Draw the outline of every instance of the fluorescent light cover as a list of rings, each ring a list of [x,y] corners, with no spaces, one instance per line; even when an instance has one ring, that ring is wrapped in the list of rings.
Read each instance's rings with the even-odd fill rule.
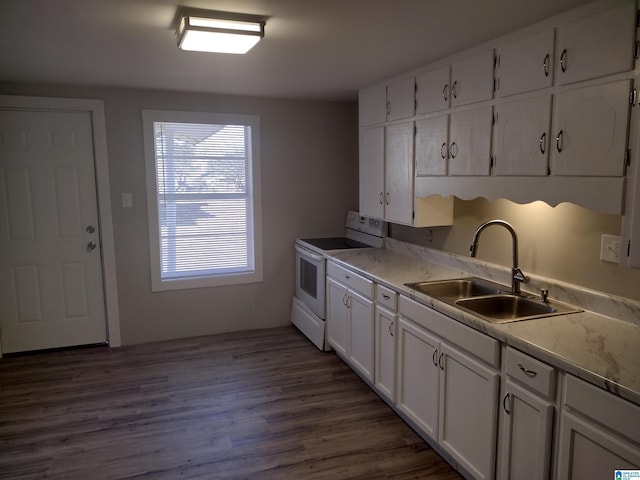
[[[243,54],[250,50],[264,35],[264,29],[265,21],[263,17],[225,12],[206,11],[200,10],[179,11],[180,19],[178,28],[176,33],[178,37],[178,45],[180,49],[193,51],[222,53]]]

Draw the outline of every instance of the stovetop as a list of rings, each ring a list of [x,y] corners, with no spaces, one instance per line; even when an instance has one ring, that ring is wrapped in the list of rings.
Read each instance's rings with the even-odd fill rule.
[[[326,238],[322,238],[300,239],[300,241],[308,244],[322,250],[342,250],[354,248],[370,248],[371,246],[355,240],[344,237],[330,237]]]

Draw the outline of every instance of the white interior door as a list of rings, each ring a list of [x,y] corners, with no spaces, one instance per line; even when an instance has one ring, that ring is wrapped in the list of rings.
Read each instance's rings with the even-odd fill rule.
[[[53,112],[0,110],[0,339],[4,353],[106,342],[105,309],[97,206],[91,117],[89,112]]]

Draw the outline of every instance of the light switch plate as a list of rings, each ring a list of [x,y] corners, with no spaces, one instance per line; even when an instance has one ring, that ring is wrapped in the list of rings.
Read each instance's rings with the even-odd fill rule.
[[[603,234],[601,238],[601,245],[600,260],[613,263],[620,263],[620,252],[621,240],[620,236],[618,236]]]

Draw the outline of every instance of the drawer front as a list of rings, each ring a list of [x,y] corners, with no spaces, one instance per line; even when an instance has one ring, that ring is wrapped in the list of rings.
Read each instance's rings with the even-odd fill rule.
[[[528,355],[508,346],[506,353],[506,373],[513,379],[530,389],[546,397],[552,397],[555,395],[556,375],[556,369]]]
[[[397,311],[397,293],[393,290],[381,285],[377,284],[376,287],[376,304],[383,305],[393,312]]]
[[[369,299],[373,299],[374,293],[374,282],[356,273],[349,269],[343,267],[328,260],[327,265],[327,275],[333,278],[347,287],[360,293]]]
[[[567,373],[565,377],[564,402],[564,406],[580,413],[606,426],[612,430],[632,440],[636,445],[640,444],[640,406],[615,395]]]
[[[480,332],[413,300],[401,295],[399,301],[399,310],[400,314],[444,339],[449,343],[465,350],[495,368],[500,368],[500,342],[493,338]]]

